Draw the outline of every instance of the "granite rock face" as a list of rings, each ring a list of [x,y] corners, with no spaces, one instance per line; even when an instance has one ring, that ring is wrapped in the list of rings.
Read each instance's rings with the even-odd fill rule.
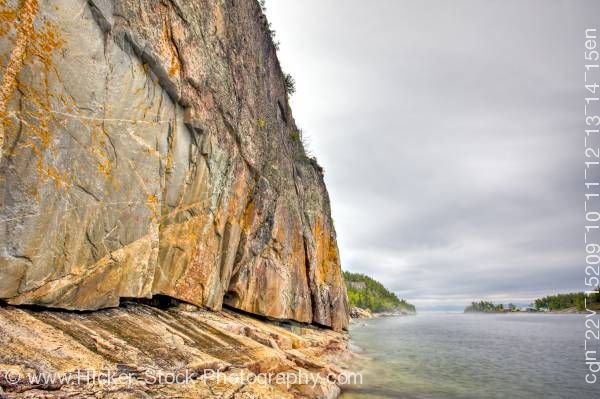
[[[8,68],[2,67],[1,90],[8,95],[0,113],[4,141],[0,167],[0,297],[10,304],[31,304],[65,309],[92,310],[117,306],[122,298],[147,298],[159,294],[217,311],[225,304],[251,313],[344,329],[348,324],[348,307],[328,198],[320,166],[304,152],[289,105],[283,77],[264,15],[254,0],[85,0],[30,1],[0,0],[0,62],[17,67],[12,91]],[[27,39],[21,58],[14,54],[23,38]],[[34,20],[27,30],[27,14]]]

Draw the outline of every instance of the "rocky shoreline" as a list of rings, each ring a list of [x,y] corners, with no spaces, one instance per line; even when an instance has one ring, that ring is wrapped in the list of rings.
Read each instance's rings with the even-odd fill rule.
[[[350,312],[351,319],[379,318],[380,317],[395,317],[404,316],[415,315],[415,313],[402,310],[397,311],[385,312],[374,313],[367,309],[360,308],[356,307],[353,307]]]
[[[191,398],[313,398],[334,399],[340,394],[339,384],[350,375],[349,366],[356,356],[348,350],[348,333],[290,322],[261,320],[229,309],[214,312],[185,305],[163,309],[143,304],[128,304],[120,307],[93,312],[70,312],[26,309],[6,306],[0,308],[0,385],[2,398],[51,398],[84,397],[120,398],[139,397],[157,398],[168,397]]]

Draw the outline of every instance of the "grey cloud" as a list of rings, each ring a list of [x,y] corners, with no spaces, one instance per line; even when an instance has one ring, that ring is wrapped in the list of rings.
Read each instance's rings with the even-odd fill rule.
[[[583,288],[582,138],[582,35],[586,26],[597,26],[600,3],[589,1],[428,1],[274,0],[267,2],[268,14],[281,42],[280,58],[284,69],[295,77],[298,91],[292,100],[296,121],[310,137],[312,149],[325,169],[344,269],[369,273],[419,306],[462,304],[479,297],[528,300],[538,295]]]

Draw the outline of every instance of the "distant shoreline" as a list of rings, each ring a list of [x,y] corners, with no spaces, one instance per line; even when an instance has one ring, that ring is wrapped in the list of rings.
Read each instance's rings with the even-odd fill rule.
[[[523,311],[505,312],[501,311],[495,312],[477,312],[473,311],[467,312],[456,312],[462,314],[488,314],[492,315],[505,314],[515,314],[532,315],[539,314],[537,315],[550,314],[586,314],[592,311],[597,311],[590,309],[581,311],[569,308],[569,309],[560,310],[544,311],[539,311],[527,312]]]

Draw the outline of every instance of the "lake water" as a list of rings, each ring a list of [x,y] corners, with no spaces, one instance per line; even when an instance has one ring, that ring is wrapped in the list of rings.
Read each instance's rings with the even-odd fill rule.
[[[583,315],[529,314],[420,314],[416,316],[362,320],[350,326],[351,342],[362,349],[362,353],[371,359],[364,362],[363,384],[349,387],[344,390],[343,399],[366,398],[422,399],[503,398],[545,398],[600,398],[600,382],[590,386],[584,382],[586,371],[583,348],[585,327]]]

